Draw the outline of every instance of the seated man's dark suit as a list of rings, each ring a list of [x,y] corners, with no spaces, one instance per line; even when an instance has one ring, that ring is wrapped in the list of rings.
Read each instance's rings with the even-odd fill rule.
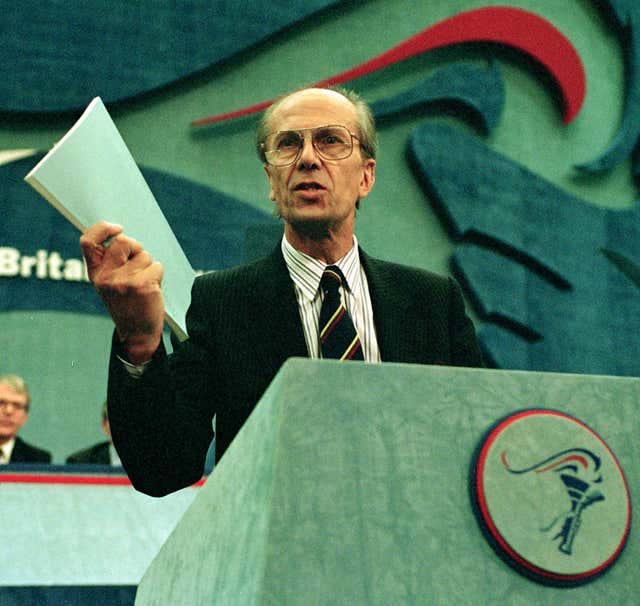
[[[52,458],[51,453],[45,450],[30,445],[18,436],[16,436],[14,446],[9,463],[50,463]]]
[[[105,441],[96,444],[90,447],[74,453],[67,457],[66,462],[68,464],[93,464],[110,465],[110,441]]]
[[[203,275],[195,280],[187,322],[190,338],[169,357],[161,347],[140,380],[131,378],[115,355],[118,345],[115,338],[110,367],[108,399],[109,416],[114,443],[132,482],[139,490],[155,495],[162,495],[197,481],[201,476],[206,453],[212,437],[211,418],[216,415],[216,461],[221,457],[286,359],[308,355],[293,285],[279,247],[270,256],[245,266]],[[385,362],[478,366],[482,365],[473,325],[465,313],[463,300],[455,281],[425,271],[373,259],[360,251],[369,286],[381,359]]]

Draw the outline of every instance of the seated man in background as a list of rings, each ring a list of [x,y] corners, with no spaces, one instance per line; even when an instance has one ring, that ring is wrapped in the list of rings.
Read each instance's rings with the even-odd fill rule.
[[[30,403],[30,398],[27,386],[24,380],[16,375],[5,375],[0,377],[0,464],[15,463],[51,463],[51,453],[30,445],[17,436],[18,431],[23,427],[28,418]]]
[[[107,410],[107,402],[105,401],[102,406],[101,417],[101,426],[104,433],[108,438],[108,440],[100,442],[90,447],[71,454],[66,460],[66,464],[91,464],[110,465],[116,467],[121,465],[120,459],[111,440],[111,434]]]

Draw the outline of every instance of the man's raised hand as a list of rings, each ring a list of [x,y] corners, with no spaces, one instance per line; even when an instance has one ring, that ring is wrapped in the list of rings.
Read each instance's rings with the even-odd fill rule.
[[[88,229],[79,240],[87,266],[89,278],[105,304],[116,326],[116,330],[130,361],[135,364],[140,364],[150,359],[160,343],[162,333],[165,311],[161,290],[163,271],[162,265],[152,259],[139,242],[123,234],[123,228],[119,225],[100,221]]]

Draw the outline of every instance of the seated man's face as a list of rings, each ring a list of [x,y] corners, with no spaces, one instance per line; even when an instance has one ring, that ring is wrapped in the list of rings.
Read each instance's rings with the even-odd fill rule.
[[[27,395],[17,392],[7,385],[0,383],[0,442],[4,442],[16,436],[20,428],[24,425],[28,418],[27,401]]]

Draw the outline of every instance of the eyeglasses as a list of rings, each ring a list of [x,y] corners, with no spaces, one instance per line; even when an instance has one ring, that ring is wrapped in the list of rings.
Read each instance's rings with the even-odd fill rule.
[[[327,125],[296,130],[278,131],[267,136],[261,146],[266,160],[269,165],[280,167],[288,166],[297,161],[304,146],[305,137],[304,133],[309,130],[313,147],[320,157],[326,160],[340,160],[348,158],[353,153],[353,139],[359,141],[358,137],[349,131],[345,126],[335,125]]]
[[[24,411],[28,410],[28,404],[25,404],[8,400],[0,399],[0,409],[9,409],[13,408],[19,411]]]

